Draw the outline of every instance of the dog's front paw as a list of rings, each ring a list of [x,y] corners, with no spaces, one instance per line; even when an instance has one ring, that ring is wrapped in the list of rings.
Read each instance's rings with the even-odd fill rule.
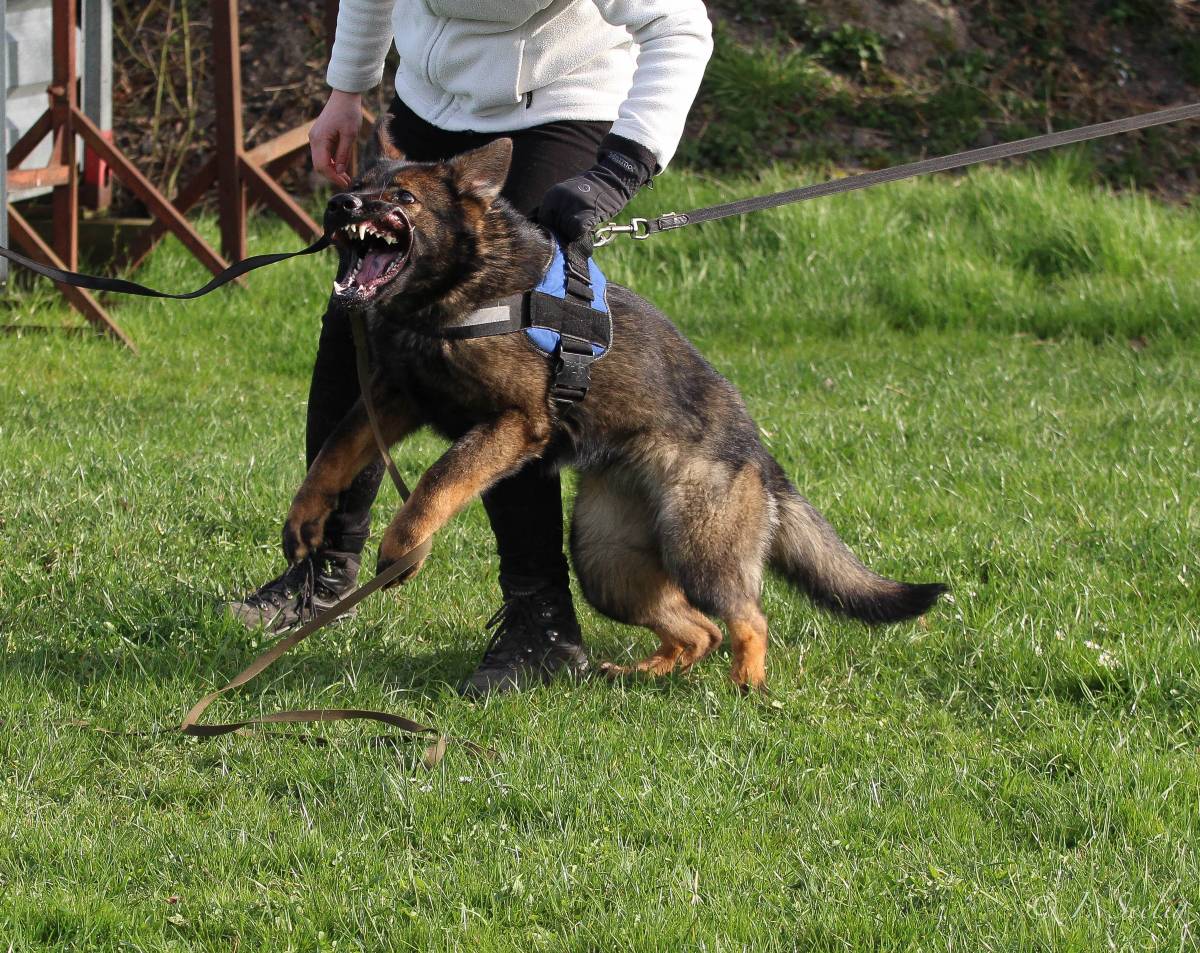
[[[388,589],[398,586],[406,582],[418,573],[425,563],[425,557],[423,557],[406,570],[400,573],[397,578],[386,584],[383,588]],[[390,558],[385,555],[383,546],[381,546],[376,565],[376,575],[382,574],[395,564],[404,553],[400,553],[394,558]]]
[[[420,547],[420,543],[412,541],[405,529],[405,521],[397,519],[389,526],[381,541],[376,566],[377,574],[382,573],[399,561],[410,559],[409,554]],[[419,572],[425,561],[426,553],[384,588],[389,588],[406,582]]]
[[[300,492],[294,500],[283,528],[282,541],[285,558],[292,564],[299,562],[316,552],[322,544],[324,526],[332,507],[324,499]]]

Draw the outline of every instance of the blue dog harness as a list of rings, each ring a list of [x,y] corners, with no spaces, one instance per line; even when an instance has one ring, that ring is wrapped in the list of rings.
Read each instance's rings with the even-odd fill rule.
[[[551,262],[538,285],[529,291],[513,295],[466,315],[456,324],[438,329],[438,337],[457,339],[486,337],[523,331],[534,346],[554,360],[550,393],[561,408],[583,399],[590,384],[590,365],[605,355],[611,345],[613,328],[607,300],[607,279],[592,259],[586,259],[586,278],[582,266],[569,261],[561,249],[556,246]]]
[[[593,259],[587,258],[591,294],[590,307],[608,318],[609,333],[600,340],[590,340],[595,359],[603,356],[611,340],[611,321],[607,301],[607,279]],[[532,292],[550,296],[564,302],[567,296],[566,262],[561,249],[556,246],[553,259],[542,279]],[[538,348],[548,355],[553,355],[560,346],[561,334],[557,328],[544,326],[532,326],[525,329],[528,337]]]

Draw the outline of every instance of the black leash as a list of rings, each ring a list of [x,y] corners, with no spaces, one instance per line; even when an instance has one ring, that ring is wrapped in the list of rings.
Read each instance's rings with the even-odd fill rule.
[[[71,272],[40,263],[10,249],[0,246],[0,256],[54,281],[90,290],[115,292],[149,297],[182,300],[198,298],[211,292],[251,271],[293,258],[319,252],[332,244],[329,235],[323,235],[307,247],[299,251],[251,256],[228,267],[203,286],[191,292],[178,294],[159,291],[125,279],[90,275],[76,272]]]
[[[666,213],[654,219],[633,218],[628,225],[609,223],[597,228],[595,246],[606,245],[621,233],[642,241],[654,234],[688,225],[735,216],[901,180],[929,173],[959,168],[1188,119],[1200,118],[1200,102],[996,145],[855,175],[795,189],[702,208],[683,213]]]
[[[1165,124],[1200,117],[1200,102],[958,153],[864,173],[786,191],[700,208],[684,213],[666,213],[654,219],[634,218],[626,225],[610,222],[596,228],[594,245],[601,248],[623,233],[641,241],[658,232],[865,188],[940,171],[954,169]],[[324,235],[300,251],[253,256],[232,265],[200,288],[184,294],[165,293],[125,279],[87,275],[45,265],[0,245],[0,256],[52,280],[90,290],[116,292],[151,297],[184,300],[200,297],[253,270],[323,250],[331,244],[331,237]]]

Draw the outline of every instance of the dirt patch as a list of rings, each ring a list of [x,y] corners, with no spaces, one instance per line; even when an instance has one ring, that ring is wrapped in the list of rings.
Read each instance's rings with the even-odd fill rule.
[[[956,7],[929,0],[901,0],[895,3],[868,2],[864,0],[821,0],[810,5],[824,21],[831,23],[851,23],[877,34],[885,40],[887,47],[887,62],[890,67],[906,74],[913,74],[922,70],[931,59],[955,53],[963,53],[976,48],[963,13]]]

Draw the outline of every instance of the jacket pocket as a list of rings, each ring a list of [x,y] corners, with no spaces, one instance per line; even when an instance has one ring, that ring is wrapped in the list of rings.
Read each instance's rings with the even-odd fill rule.
[[[518,87],[525,42],[519,29],[495,33],[475,32],[464,28],[465,24],[452,22],[436,42],[430,56],[430,76],[436,85],[467,102],[472,112],[511,106],[521,101],[522,93]]]
[[[556,0],[525,25],[517,87],[521,94],[542,88],[574,73],[602,54],[619,47],[631,45],[631,38],[627,30],[607,22],[593,3],[574,4]]]

